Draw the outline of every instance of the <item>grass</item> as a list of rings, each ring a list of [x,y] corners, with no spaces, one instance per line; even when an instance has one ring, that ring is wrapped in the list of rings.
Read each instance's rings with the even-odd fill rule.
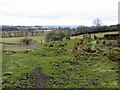
[[[26,37],[12,37],[10,38],[2,38],[2,41],[5,42],[18,42],[22,39]],[[44,35],[39,35],[41,36],[29,36],[29,38],[31,38],[35,40],[40,43],[42,38],[44,43],[44,37],[45,39]],[[93,38],[94,34],[95,35],[99,37],[103,37],[105,33],[106,34],[117,34],[119,32],[117,31],[115,32],[111,32],[99,33],[91,34]],[[72,39],[81,38],[79,39],[83,38],[83,35],[78,35],[80,36],[72,36],[71,39]]]
[[[81,55],[76,55],[72,54],[72,50],[74,46],[74,42],[75,43],[80,41],[80,39],[73,39],[71,40],[63,41],[52,43],[45,44],[41,44],[33,50],[26,52],[28,51],[7,52],[3,52],[3,59],[2,64],[3,72],[3,87],[16,87],[33,88],[35,83],[34,84],[34,79],[31,78],[32,73],[36,65],[42,68],[42,73],[49,77],[48,82],[50,87],[55,88],[118,88],[117,77],[118,73],[116,72],[118,69],[118,63],[110,60],[104,55],[104,52],[98,53],[100,54],[94,53],[89,53],[82,51],[78,54],[83,54]],[[63,46],[65,47],[57,47],[61,44],[64,44],[66,43],[68,44]],[[26,75],[29,74],[29,78],[26,78]],[[53,45],[53,47],[48,47],[51,45]],[[36,40],[40,41],[38,40],[36,36]]]
[[[106,34],[118,34],[118,31],[114,31],[116,32],[108,32],[96,33],[91,34],[91,36],[93,39],[95,34],[97,37],[102,37]],[[70,38],[74,39],[77,38],[82,39],[83,37],[83,35],[79,35],[77,36],[73,36]]]
[[[0,46],[5,50],[12,51],[14,50],[15,51],[23,50],[28,48],[30,47],[21,46],[23,45],[10,45],[6,44],[3,46],[4,45]],[[13,43],[18,43],[23,39],[27,37],[10,37],[12,38],[2,38],[2,42]],[[36,41],[37,41],[38,44],[42,43],[40,42],[45,43],[45,39],[44,41],[45,36],[43,35],[39,36],[30,36],[27,38],[30,38]],[[32,46],[29,48],[33,48],[36,46]],[[42,41],[41,42],[41,40],[42,40]],[[1,45],[1,44],[0,43],[0,45]]]
[[[5,42],[12,42],[13,43],[18,42],[23,39],[27,37],[11,37],[12,38],[2,38],[2,41]],[[29,38],[36,40],[39,44],[41,41],[42,38],[44,42],[44,35],[39,35],[41,36],[28,36],[28,38]]]

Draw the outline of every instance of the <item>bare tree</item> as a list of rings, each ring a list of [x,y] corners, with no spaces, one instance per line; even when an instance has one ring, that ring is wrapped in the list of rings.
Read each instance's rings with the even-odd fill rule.
[[[99,18],[95,18],[97,19],[94,19],[93,23],[96,27],[97,30],[99,30],[100,26],[101,28],[102,22]]]
[[[94,19],[93,23],[96,27],[100,27],[102,25],[102,21],[98,18]]]

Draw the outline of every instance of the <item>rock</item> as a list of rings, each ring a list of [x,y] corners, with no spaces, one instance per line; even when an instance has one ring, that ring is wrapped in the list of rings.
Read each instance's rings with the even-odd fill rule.
[[[93,53],[96,52],[96,48],[91,48],[90,51],[91,52]]]
[[[94,48],[84,48],[83,50],[87,52],[92,52],[92,53],[96,52],[96,49]]]

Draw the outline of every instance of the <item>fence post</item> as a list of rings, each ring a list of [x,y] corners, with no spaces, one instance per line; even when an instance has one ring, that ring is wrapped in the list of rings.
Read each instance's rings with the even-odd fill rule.
[[[41,45],[42,43],[42,38],[41,40]]]
[[[3,51],[5,51],[5,43],[1,43],[3,44]]]

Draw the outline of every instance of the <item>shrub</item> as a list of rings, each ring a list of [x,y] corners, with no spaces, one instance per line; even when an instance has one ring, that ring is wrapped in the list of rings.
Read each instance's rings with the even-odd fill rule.
[[[67,45],[67,43],[63,44],[66,45]]]
[[[26,45],[31,45],[36,43],[36,41],[30,38],[25,38],[21,40],[20,43]]]
[[[52,32],[48,32],[46,35],[45,40],[47,42],[58,41],[62,41],[63,39],[64,37],[65,39],[65,33],[61,31],[50,31]]]
[[[112,49],[114,50],[111,50],[108,54],[108,58],[113,61],[120,61],[120,52],[117,52],[119,51]]]
[[[45,41],[48,42],[50,42],[51,38],[55,33],[54,31],[50,31],[52,32],[48,32],[45,37]]]
[[[52,43],[50,46],[49,44],[49,47],[53,47]]]

